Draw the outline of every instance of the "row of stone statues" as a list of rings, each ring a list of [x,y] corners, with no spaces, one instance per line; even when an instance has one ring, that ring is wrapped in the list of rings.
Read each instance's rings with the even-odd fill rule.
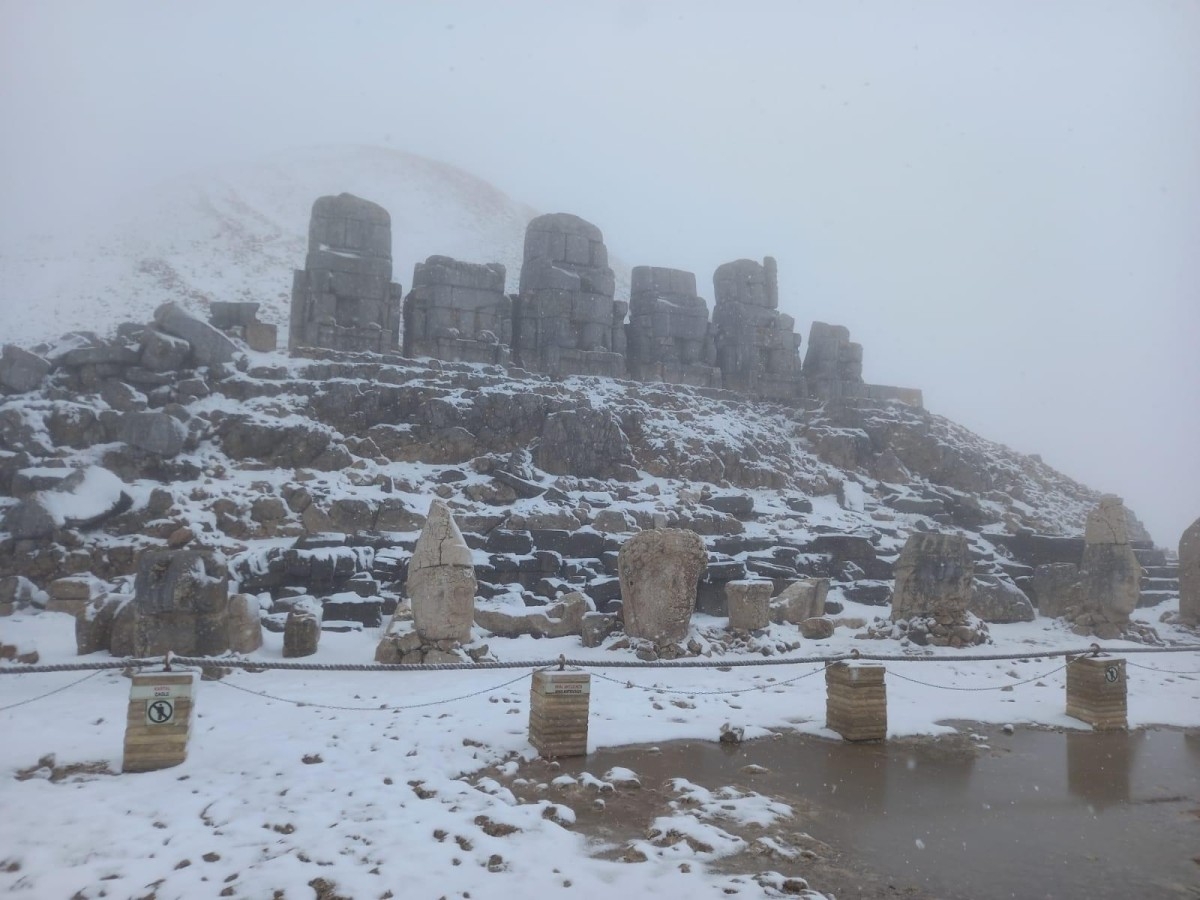
[[[401,287],[392,281],[390,216],[382,207],[348,194],[318,198],[313,208],[306,265],[294,275],[289,350],[305,347],[381,352],[400,348],[402,318],[404,355],[453,361],[511,364],[553,376],[590,375],[725,388],[768,399],[860,397],[903,400],[920,406],[920,391],[865,384],[862,375],[862,349],[843,327],[814,322],[803,363],[794,319],[780,311],[776,261],[769,256],[760,262],[744,259],[722,264],[714,274],[714,306],[711,320],[693,273],[660,267],[634,267],[629,302],[615,300],[615,278],[600,229],[575,215],[553,214],[536,217],[527,227],[518,294],[505,294],[506,270],[498,263],[477,264],[435,255],[416,265],[412,289],[401,305]]]

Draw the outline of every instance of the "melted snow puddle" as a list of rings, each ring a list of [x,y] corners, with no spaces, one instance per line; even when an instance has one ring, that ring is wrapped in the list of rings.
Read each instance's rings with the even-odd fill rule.
[[[647,856],[734,871],[776,870],[806,876],[813,888],[842,896],[907,896],[948,898],[1199,897],[1200,874],[1200,733],[1164,729],[1104,734],[1025,729],[979,733],[964,725],[958,735],[855,745],[793,734],[735,745],[691,741],[606,750],[553,767],[542,760],[521,768],[511,783],[522,798],[553,799],[574,811],[570,826],[594,840],[597,855],[634,861]]]

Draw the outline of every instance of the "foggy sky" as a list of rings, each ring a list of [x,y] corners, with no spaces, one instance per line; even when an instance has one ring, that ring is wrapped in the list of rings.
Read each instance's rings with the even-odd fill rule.
[[[0,239],[95,210],[179,173],[303,145],[357,143],[401,148],[461,166],[541,211],[572,211],[600,226],[613,253],[628,262],[692,269],[711,304],[711,272],[721,261],[772,254],[779,259],[781,302],[806,337],[812,319],[844,324],[865,347],[866,380],[923,388],[927,406],[1097,488],[1122,494],[1161,544],[1172,545],[1200,511],[1200,9],[1198,0],[1106,2],[623,3],[580,2],[77,4],[4,1],[0,10]],[[0,297],[4,315],[19,314],[20,297]]]

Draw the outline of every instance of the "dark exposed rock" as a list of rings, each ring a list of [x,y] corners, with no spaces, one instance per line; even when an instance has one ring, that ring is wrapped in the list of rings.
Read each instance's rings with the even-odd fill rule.
[[[131,446],[159,457],[168,458],[174,457],[182,451],[188,435],[186,427],[174,417],[162,412],[128,412],[122,418],[120,431],[122,440]]]
[[[1007,577],[991,575],[976,575],[973,581],[970,598],[966,608],[984,621],[992,624],[1032,621],[1035,616],[1033,607],[1028,597]]]
[[[191,358],[199,365],[209,366],[231,362],[236,353],[236,347],[230,339],[207,323],[189,314],[174,302],[161,305],[155,312],[155,323],[161,331],[187,341],[191,349]],[[146,363],[143,350],[142,366],[149,368]],[[131,364],[137,364],[139,359],[134,359]]]
[[[227,571],[211,556],[198,551],[181,550],[177,551],[146,550],[139,556],[134,601],[135,613],[134,652],[141,657],[163,655],[169,650],[182,655],[215,655],[229,650]]]
[[[0,358],[0,389],[13,393],[23,393],[37,389],[52,369],[50,363],[37,355],[15,345],[5,344]]]
[[[815,397],[824,400],[866,396],[866,389],[862,376],[863,347],[850,341],[849,330],[843,326],[831,325],[821,322],[812,322],[808,346],[803,365],[803,370],[809,390]]]
[[[538,467],[553,474],[569,474],[581,477],[613,478],[625,476],[634,459],[629,440],[615,415],[610,410],[581,407],[576,409],[557,412],[546,417],[540,440],[534,452],[534,458]]]

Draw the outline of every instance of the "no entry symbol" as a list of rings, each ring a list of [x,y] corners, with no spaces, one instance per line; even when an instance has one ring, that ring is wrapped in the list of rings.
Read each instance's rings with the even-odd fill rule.
[[[1119,670],[1117,666],[1108,666],[1105,670],[1105,680],[1109,683],[1116,683],[1119,677]]]
[[[147,719],[152,724],[167,724],[171,722],[174,716],[174,705],[172,701],[168,699],[161,699],[151,702],[147,707]]]

